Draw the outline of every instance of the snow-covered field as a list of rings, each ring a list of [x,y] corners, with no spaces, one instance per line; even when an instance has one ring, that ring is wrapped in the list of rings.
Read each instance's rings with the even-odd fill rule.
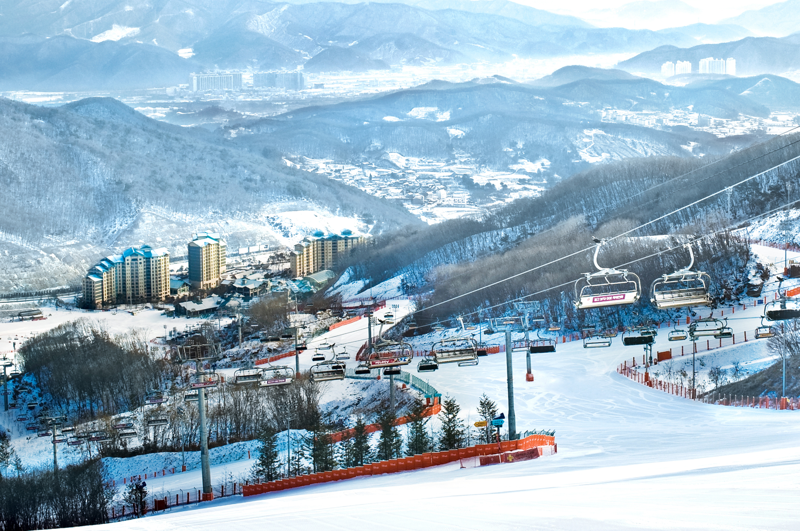
[[[111,524],[105,527],[136,529],[216,529],[223,526],[253,530],[267,525],[279,529],[351,529],[356,528],[403,529],[793,529],[800,514],[800,448],[795,444],[800,434],[797,412],[758,410],[705,405],[657,391],[631,381],[615,372],[618,363],[642,352],[638,347],[622,347],[618,338],[611,349],[584,350],[579,342],[559,345],[557,353],[535,355],[533,361],[534,383],[525,382],[525,353],[513,354],[517,429],[543,428],[556,429],[558,455],[513,465],[464,469],[451,465],[420,471],[344,481],[251,498],[227,498],[141,520]],[[474,368],[444,367],[423,377],[439,390],[456,398],[465,412],[474,412],[482,392],[496,400],[507,415],[506,362],[504,355],[491,355]],[[359,343],[363,320],[328,334],[340,342]],[[752,329],[759,320],[761,306],[736,313],[735,329]],[[233,464],[213,468],[215,477],[232,472]],[[659,334],[656,348],[669,347],[665,334]],[[311,364],[308,351],[301,358],[303,367]],[[170,477],[164,479],[164,488],[170,488]]]

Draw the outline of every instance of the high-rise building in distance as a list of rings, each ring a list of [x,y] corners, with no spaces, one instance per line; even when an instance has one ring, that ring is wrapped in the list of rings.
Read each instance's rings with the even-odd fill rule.
[[[221,282],[221,276],[226,270],[226,256],[227,248],[226,243],[217,233],[202,232],[194,235],[194,239],[188,244],[188,259],[189,281],[193,289],[210,289],[219,286]]]
[[[82,283],[82,292],[84,303],[89,306],[95,308],[119,302],[123,302],[131,304],[149,301],[162,300],[169,295],[169,253],[166,248],[154,249],[146,245],[141,247],[131,247],[121,254],[107,257],[91,268]]]
[[[242,86],[242,73],[216,73],[212,74],[191,74],[191,88],[193,92],[209,90],[241,90]]]
[[[669,60],[668,62],[664,63],[661,68],[661,72],[662,76],[667,77],[671,77],[675,75],[675,64]]]
[[[684,74],[688,74],[692,73],[692,66],[691,62],[687,61],[677,61],[675,68],[675,74],[678,75]]]
[[[306,238],[300,243],[295,245],[295,249],[291,256],[291,269],[293,277],[302,277],[310,275],[320,270],[333,269],[340,263],[340,257],[365,241],[364,236],[354,236],[350,230],[345,230],[340,234],[325,235],[322,231],[315,232],[313,236]]]
[[[728,75],[735,76],[736,74],[736,60],[733,58],[729,58],[725,61],[726,65],[726,68],[725,73]]]
[[[715,59],[712,57],[708,57],[710,58],[701,59],[699,65],[699,74],[726,74],[726,61],[722,59]]]

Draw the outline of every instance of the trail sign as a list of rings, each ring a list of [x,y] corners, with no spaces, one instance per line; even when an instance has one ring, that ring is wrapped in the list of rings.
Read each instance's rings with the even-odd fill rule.
[[[476,428],[480,428],[488,426],[487,425],[487,421],[485,420],[481,421],[478,421],[474,423],[474,425]]]
[[[504,422],[504,419],[494,419],[492,422],[492,426],[503,426]]]

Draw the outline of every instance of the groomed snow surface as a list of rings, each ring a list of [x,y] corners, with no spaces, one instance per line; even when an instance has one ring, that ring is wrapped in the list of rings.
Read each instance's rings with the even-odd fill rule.
[[[100,527],[118,529],[283,529],[558,529],[577,530],[634,529],[796,529],[800,513],[800,417],[797,412],[759,410],[706,405],[647,388],[615,373],[618,364],[642,352],[638,347],[623,347],[617,337],[612,348],[584,350],[579,341],[560,345],[556,353],[533,356],[534,383],[525,382],[525,353],[514,354],[514,388],[518,431],[534,428],[556,429],[557,455],[527,462],[469,469],[448,465],[420,471],[342,481],[249,498],[225,498],[155,516]],[[477,367],[442,366],[438,372],[420,375],[441,391],[455,397],[465,412],[474,412],[482,392],[494,399],[507,414],[505,355],[483,357]],[[341,344],[356,345],[364,331],[363,320],[329,333]],[[762,307],[736,312],[735,330],[754,329]],[[656,349],[670,347],[663,332],[657,339]],[[223,465],[212,469],[212,477],[222,477],[225,473]],[[301,366],[310,365],[311,348],[301,358]]]

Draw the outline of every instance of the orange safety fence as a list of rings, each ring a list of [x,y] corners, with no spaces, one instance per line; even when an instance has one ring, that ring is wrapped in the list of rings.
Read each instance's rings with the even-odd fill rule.
[[[328,330],[333,330],[346,325],[349,324],[359,321],[362,317],[361,316],[357,316],[346,320],[341,321],[330,326]]]
[[[481,465],[505,462],[522,461],[553,453],[557,450],[554,436],[532,435],[522,439],[489,444],[483,444],[461,449],[421,454],[410,457],[377,462],[362,466],[301,476],[293,478],[252,485],[242,485],[242,494],[248,496],[279,491],[295,487],[358,477],[415,470],[454,462],[468,458],[481,458]],[[548,451],[545,447],[551,447]]]

